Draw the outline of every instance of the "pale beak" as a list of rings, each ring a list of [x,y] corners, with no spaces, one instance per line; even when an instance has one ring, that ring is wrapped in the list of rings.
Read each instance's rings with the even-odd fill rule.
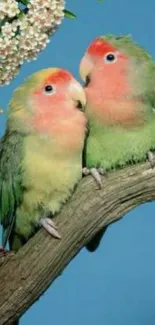
[[[69,87],[68,91],[70,96],[72,100],[76,102],[77,109],[78,108],[83,109],[86,104],[86,99],[85,92],[83,88],[80,84],[79,82],[74,79],[73,79],[70,84]]]
[[[85,82],[87,81],[87,77],[89,77],[93,68],[93,63],[87,54],[82,58],[82,59],[80,63],[79,74],[80,72],[81,79]]]
[[[0,114],[2,114],[4,112],[2,108],[0,106]]]

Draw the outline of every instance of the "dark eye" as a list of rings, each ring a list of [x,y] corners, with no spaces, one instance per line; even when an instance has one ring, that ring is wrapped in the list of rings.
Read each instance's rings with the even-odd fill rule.
[[[44,88],[45,93],[48,95],[49,95],[55,92],[55,90],[54,86],[49,84],[50,85],[46,85]]]
[[[104,57],[105,62],[106,60],[106,63],[114,63],[117,59],[117,55],[115,53],[109,52],[111,53],[107,53]]]

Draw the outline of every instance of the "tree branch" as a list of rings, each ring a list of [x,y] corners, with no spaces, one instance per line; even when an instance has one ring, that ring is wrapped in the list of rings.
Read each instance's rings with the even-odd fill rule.
[[[109,173],[103,180],[103,190],[97,190],[94,182],[91,177],[85,177],[80,183],[71,199],[65,206],[56,218],[57,225],[62,236],[61,240],[52,239],[44,230],[40,230],[14,257],[6,258],[0,269],[0,325],[11,324],[15,319],[23,314],[40,296],[48,287],[61,273],[65,267],[70,261],[89,240],[104,226],[119,219],[130,210],[142,203],[155,200],[155,169],[150,171],[148,163],[143,163],[118,171]]]

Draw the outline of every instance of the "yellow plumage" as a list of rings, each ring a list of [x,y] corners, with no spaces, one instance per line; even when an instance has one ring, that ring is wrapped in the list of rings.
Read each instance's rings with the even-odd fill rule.
[[[0,203],[1,214],[3,215],[2,223],[5,229],[4,244],[10,235],[10,241],[11,249],[18,250],[22,244],[28,240],[34,233],[37,227],[43,226],[52,236],[55,226],[49,218],[59,211],[63,203],[67,201],[71,195],[75,186],[82,176],[82,151],[84,143],[86,124],[86,119],[82,111],[77,108],[79,102],[85,105],[85,96],[83,88],[73,77],[69,72],[62,69],[50,68],[38,72],[29,77],[14,93],[9,108],[7,126],[7,130],[2,143],[2,147],[0,159],[1,164],[0,179],[2,183],[1,190],[2,203]],[[59,234],[55,231],[54,236],[60,238]],[[14,223],[12,227],[12,219]]]
[[[29,189],[24,193],[22,205],[17,212],[18,217],[17,220],[17,228],[19,233],[23,231],[23,226],[25,229],[23,234],[29,233],[29,229],[28,225],[31,224],[30,220],[36,221],[40,219],[40,215],[37,211],[39,206],[44,209],[53,213],[53,214],[58,211],[63,203],[69,198],[76,183],[80,180],[82,173],[81,163],[82,161],[82,155],[81,151],[77,152],[71,156],[69,151],[67,155],[65,148],[63,152],[61,149],[61,158],[57,146],[53,144],[53,140],[48,138],[40,138],[38,135],[34,136],[31,135],[25,138],[24,149],[25,147],[23,166],[23,185]],[[26,213],[27,217],[23,218]],[[36,209],[36,214],[33,213]]]

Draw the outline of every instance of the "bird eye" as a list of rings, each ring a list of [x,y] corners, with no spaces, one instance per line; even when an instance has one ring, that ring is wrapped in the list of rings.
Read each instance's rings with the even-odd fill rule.
[[[48,95],[50,95],[54,93],[55,91],[55,89],[53,85],[49,84],[44,87],[44,92]]]
[[[107,53],[104,57],[105,62],[108,63],[113,63],[117,60],[117,56],[116,53],[108,52],[110,53]]]

